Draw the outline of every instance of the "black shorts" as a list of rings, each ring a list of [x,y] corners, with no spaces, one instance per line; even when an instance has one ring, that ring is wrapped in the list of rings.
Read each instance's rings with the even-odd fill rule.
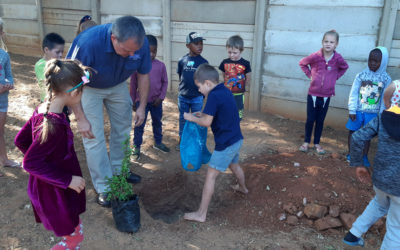
[[[237,93],[239,94],[233,94],[234,96],[235,101],[237,108],[239,112],[239,116],[240,120],[243,118],[244,102],[244,93],[239,93],[241,94]]]

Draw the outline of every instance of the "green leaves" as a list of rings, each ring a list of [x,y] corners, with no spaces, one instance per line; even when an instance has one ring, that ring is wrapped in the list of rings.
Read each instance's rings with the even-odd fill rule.
[[[120,175],[115,175],[110,178],[107,178],[106,182],[108,187],[106,191],[108,195],[106,200],[113,200],[126,201],[130,199],[134,193],[131,184],[127,183],[127,179],[130,173],[130,157],[132,153],[132,149],[130,147],[130,138],[129,135],[123,143],[124,156],[120,172]]]

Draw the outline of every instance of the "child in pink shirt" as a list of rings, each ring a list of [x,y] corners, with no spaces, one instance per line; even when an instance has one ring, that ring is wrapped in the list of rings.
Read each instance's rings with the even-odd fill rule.
[[[307,120],[305,126],[305,137],[304,142],[299,149],[300,151],[307,152],[310,144],[312,131],[315,123],[314,140],[314,145],[318,154],[324,154],[325,150],[320,145],[320,138],[322,134],[323,124],[329,107],[330,97],[335,95],[335,85],[337,80],[345,73],[348,68],[348,64],[336,50],[339,40],[339,35],[334,29],[325,33],[322,40],[322,48],[318,51],[302,59],[299,63],[302,70],[311,81],[308,93],[307,102]]]

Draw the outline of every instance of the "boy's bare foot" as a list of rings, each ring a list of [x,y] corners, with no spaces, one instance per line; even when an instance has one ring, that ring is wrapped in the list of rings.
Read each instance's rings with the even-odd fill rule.
[[[206,218],[206,215],[201,215],[197,212],[192,212],[190,213],[185,213],[184,215],[184,219],[187,220],[201,222],[205,222]]]
[[[238,184],[234,185],[231,185],[231,188],[235,191],[236,191],[240,192],[244,194],[248,194],[248,189],[243,188]]]

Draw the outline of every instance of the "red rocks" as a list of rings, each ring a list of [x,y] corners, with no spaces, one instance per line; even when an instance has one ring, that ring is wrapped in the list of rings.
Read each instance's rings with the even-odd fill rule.
[[[325,217],[317,220],[316,220],[314,224],[317,230],[322,231],[327,229],[340,227],[343,225],[339,219],[328,216]]]
[[[297,207],[292,204],[294,203],[288,203],[290,204],[285,204],[283,207],[284,211],[290,214],[295,215],[297,212]]]
[[[333,205],[329,207],[329,214],[331,217],[335,217],[335,218],[339,216],[340,211],[340,207],[336,205]]]
[[[298,218],[296,216],[290,215],[292,216],[288,216],[287,219],[287,224],[291,225],[293,226],[298,224]]]
[[[346,228],[346,229],[350,229],[352,225],[356,219],[356,216],[352,215],[354,214],[346,213],[341,213],[340,216],[340,218]]]
[[[318,205],[319,204],[309,204],[305,206],[304,213],[308,218],[312,219],[316,219],[324,217],[324,216],[327,212],[327,207]]]
[[[313,220],[306,220],[306,222],[309,226],[313,226],[313,222],[314,224]]]

